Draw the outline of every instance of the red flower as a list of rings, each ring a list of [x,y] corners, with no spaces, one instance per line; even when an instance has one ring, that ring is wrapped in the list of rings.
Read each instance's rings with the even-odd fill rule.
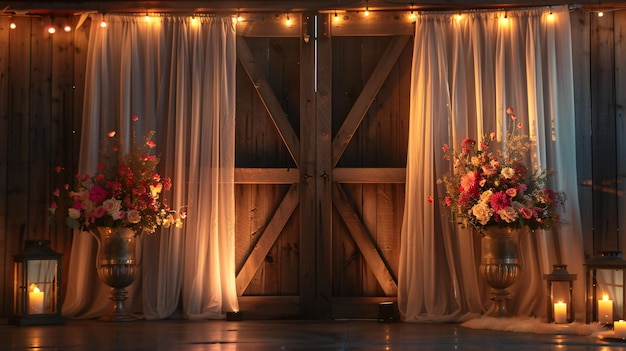
[[[509,198],[506,194],[505,192],[501,191],[495,193],[490,197],[489,202],[491,206],[496,212],[507,207],[511,205],[511,202]]]

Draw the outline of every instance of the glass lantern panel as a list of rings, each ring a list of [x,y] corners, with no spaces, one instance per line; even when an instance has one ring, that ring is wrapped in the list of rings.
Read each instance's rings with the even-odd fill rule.
[[[622,298],[624,294],[624,287],[622,279],[623,275],[623,270],[611,269],[597,269],[596,272],[597,276],[596,279],[596,304],[601,304],[606,305],[606,302],[600,302],[606,299],[611,301],[614,315],[605,317],[599,313],[601,312],[598,308],[598,319],[601,320],[603,316],[606,320],[613,319],[608,322],[612,323],[616,319],[625,319],[621,312],[623,308],[623,303]]]
[[[552,281],[552,301],[555,303],[559,302],[570,303],[569,298],[570,300],[570,283],[567,281],[562,282],[560,281]]]
[[[565,320],[569,319],[572,301],[570,301],[570,281],[551,281],[551,300],[554,307],[553,315],[556,321],[559,316],[556,310],[557,308],[555,304],[560,303],[566,304],[564,308],[563,315],[560,317],[565,317]]]
[[[58,260],[28,260],[27,274],[28,290],[28,314],[48,314],[57,312],[57,264]]]

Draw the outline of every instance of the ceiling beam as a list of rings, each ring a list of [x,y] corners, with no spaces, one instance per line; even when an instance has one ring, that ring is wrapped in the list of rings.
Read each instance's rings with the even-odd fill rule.
[[[549,0],[530,0],[509,2],[501,0],[432,0],[428,2],[415,3],[415,0],[397,0],[393,2],[381,0],[300,0],[293,1],[285,0],[228,1],[218,0],[144,1],[113,0],[91,1],[73,1],[63,0],[41,1],[4,1],[1,6],[0,13],[43,15],[68,15],[87,12],[122,13],[219,13],[252,12],[289,12],[312,11],[363,11],[367,5],[370,11],[401,10],[407,10],[411,9],[416,11],[435,10],[454,10],[484,8],[499,8],[549,6],[565,4],[586,6],[596,8],[601,5],[602,8],[624,6],[624,3],[600,3],[596,0],[567,1]]]

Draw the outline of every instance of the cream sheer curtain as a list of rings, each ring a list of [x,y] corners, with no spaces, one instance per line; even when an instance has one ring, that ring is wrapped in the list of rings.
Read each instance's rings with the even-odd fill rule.
[[[222,318],[226,312],[238,310],[235,282],[234,247],[234,153],[236,38],[234,24],[230,18],[197,17],[198,24],[190,24],[189,17],[169,16],[152,17],[148,23],[143,17],[106,15],[107,28],[100,28],[101,15],[92,17],[87,64],[79,172],[91,173],[95,170],[101,139],[109,130],[117,130],[123,138],[130,139],[130,117],[139,116],[135,126],[138,137],[151,130],[156,130],[157,153],[161,156],[160,173],[172,177],[173,191],[166,195],[172,208],[187,207],[188,216],[183,229],[163,229],[152,235],[141,235],[141,275],[130,288],[126,306],[132,312],[143,313],[146,319],[181,317],[193,319],[206,318]],[[92,318],[107,312],[111,305],[108,288],[99,281],[95,268],[95,241],[88,233],[76,232],[72,246],[68,290],[62,312],[67,317]]]
[[[441,212],[440,206],[427,203],[428,195],[443,198],[444,188],[435,182],[450,165],[443,158],[441,147],[445,142],[457,146],[466,137],[478,138],[493,131],[501,135],[506,131],[506,108],[512,106],[536,144],[532,154],[533,166],[557,170],[552,186],[566,193],[568,197],[564,215],[566,222],[551,231],[538,231],[522,235],[523,270],[518,282],[510,288],[514,298],[507,305],[512,312],[521,316],[546,316],[546,289],[543,274],[552,272],[552,264],[563,263],[568,265],[568,270],[583,279],[583,252],[576,179],[576,162],[574,132],[574,111],[570,24],[568,8],[558,7],[508,11],[477,11],[463,13],[459,21],[454,13],[422,13],[416,22],[412,79],[405,211],[401,239],[398,302],[402,320],[417,322],[461,321],[478,315],[490,305],[488,288],[482,281],[477,268],[480,261],[480,239],[470,232],[453,226]],[[576,311],[584,313],[584,298],[576,300]],[[584,284],[577,284],[575,295],[584,296]],[[506,14],[508,22],[501,21]]]

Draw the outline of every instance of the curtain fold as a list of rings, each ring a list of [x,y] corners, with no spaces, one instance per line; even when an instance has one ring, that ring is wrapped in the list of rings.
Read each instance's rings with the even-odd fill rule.
[[[568,198],[564,212],[564,223],[550,231],[537,231],[522,235],[521,246],[524,266],[519,281],[509,289],[514,296],[507,306],[517,315],[546,316],[544,274],[551,272],[553,263],[567,264],[569,271],[583,277],[582,239],[576,182],[573,83],[569,14],[566,6],[551,7],[552,17],[548,8],[506,11],[476,11],[461,13],[421,13],[416,23],[412,77],[406,195],[398,279],[398,302],[402,320],[420,322],[460,321],[484,312],[489,305],[489,291],[476,269],[480,260],[480,239],[468,230],[453,226],[438,205],[428,203],[429,194],[442,199],[446,190],[435,182],[449,167],[448,161],[444,161],[441,146],[445,143],[457,147],[466,136],[478,139],[494,130],[501,139],[507,130],[506,108],[512,106],[524,122],[524,128],[534,142],[530,161],[533,167],[557,170],[550,186],[566,193]],[[576,311],[585,311],[581,299],[576,302]],[[574,295],[583,296],[583,288],[580,283]]]
[[[132,135],[130,128],[131,116],[139,116],[134,132],[139,136],[156,130],[157,153],[161,158],[159,173],[172,178],[172,192],[167,194],[167,201],[173,208],[187,210],[188,216],[182,229],[160,229],[154,234],[141,236],[141,275],[130,288],[126,305],[131,311],[143,314],[147,320],[181,316],[187,318],[222,318],[226,312],[238,310],[235,282],[234,244],[234,151],[236,40],[234,24],[231,18],[198,17],[196,25],[184,16],[155,16],[148,23],[142,16],[106,15],[107,29],[99,27],[100,15],[91,17],[91,28],[87,64],[79,172],[92,173],[96,167],[101,140],[109,130],[117,130],[122,139],[129,141]],[[95,268],[95,243],[88,233],[75,232],[70,263],[68,292],[63,305],[63,314],[68,317],[91,318],[105,313],[112,303],[107,299],[108,288],[98,280]]]

